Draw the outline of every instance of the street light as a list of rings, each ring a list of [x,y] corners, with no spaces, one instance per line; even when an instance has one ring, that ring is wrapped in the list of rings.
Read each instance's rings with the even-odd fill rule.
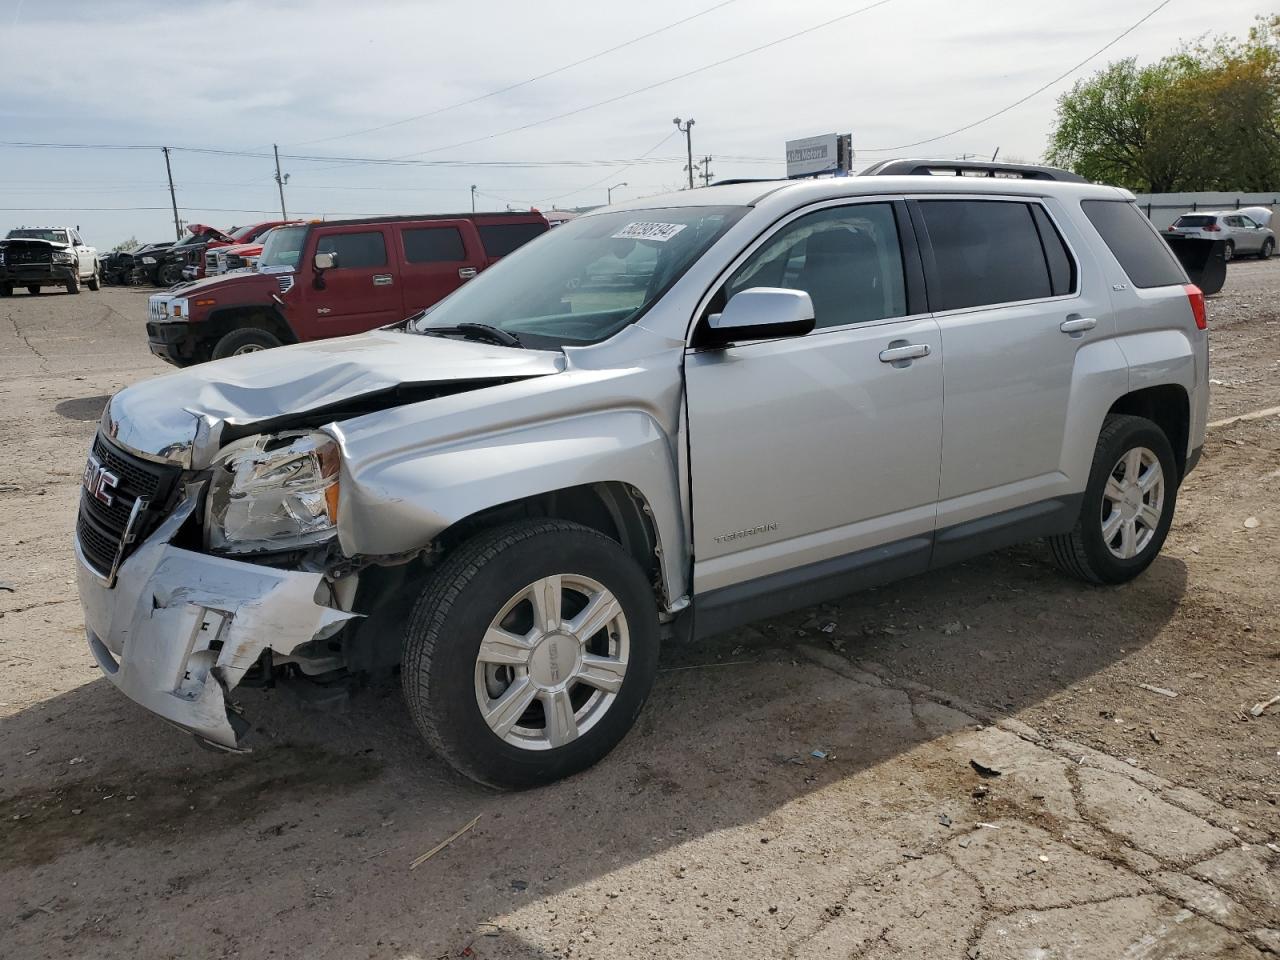
[[[612,200],[611,198],[612,190],[630,185],[626,182],[623,182],[607,188],[607,203],[611,204]]]
[[[691,130],[695,122],[692,118],[685,123],[681,118],[677,117],[672,120],[679,131],[685,134],[687,146],[688,172],[688,189],[694,189],[694,171],[692,159]]]

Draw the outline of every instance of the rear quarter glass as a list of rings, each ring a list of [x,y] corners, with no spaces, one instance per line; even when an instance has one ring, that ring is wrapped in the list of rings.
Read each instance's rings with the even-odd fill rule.
[[[1120,200],[1082,200],[1081,205],[1084,212],[1135,287],[1146,288],[1186,284],[1188,279],[1169,247],[1133,202]]]

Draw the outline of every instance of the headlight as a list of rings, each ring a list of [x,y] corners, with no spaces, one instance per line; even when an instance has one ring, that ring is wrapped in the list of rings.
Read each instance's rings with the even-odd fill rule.
[[[157,262],[155,257],[147,256],[142,257],[142,263],[146,265],[153,265]]]
[[[53,261],[61,263],[74,263],[76,260],[76,255],[70,251],[54,251],[53,256]]]
[[[315,432],[292,432],[250,437],[229,445],[217,457],[208,501],[206,526],[211,549],[232,553],[294,549],[323,542],[335,535],[339,486],[339,452],[336,442],[326,434]]]

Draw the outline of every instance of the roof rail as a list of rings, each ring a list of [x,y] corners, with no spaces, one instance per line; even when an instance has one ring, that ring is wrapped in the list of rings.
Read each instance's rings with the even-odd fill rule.
[[[980,161],[896,159],[882,161],[862,171],[858,176],[896,176],[929,175],[984,177],[1086,183],[1087,179],[1069,171],[1048,166]]]
[[[755,183],[765,183],[776,182],[778,178],[729,178],[715,181],[710,186],[721,186],[742,184]]]

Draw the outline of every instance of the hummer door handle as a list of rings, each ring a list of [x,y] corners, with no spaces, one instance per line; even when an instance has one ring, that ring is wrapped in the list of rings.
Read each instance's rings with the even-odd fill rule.
[[[477,268],[473,267],[458,268],[458,277],[463,280],[474,278],[477,274]]]
[[[378,286],[382,286],[391,285],[393,282],[393,277],[389,274],[379,274],[372,277],[373,285]]]

